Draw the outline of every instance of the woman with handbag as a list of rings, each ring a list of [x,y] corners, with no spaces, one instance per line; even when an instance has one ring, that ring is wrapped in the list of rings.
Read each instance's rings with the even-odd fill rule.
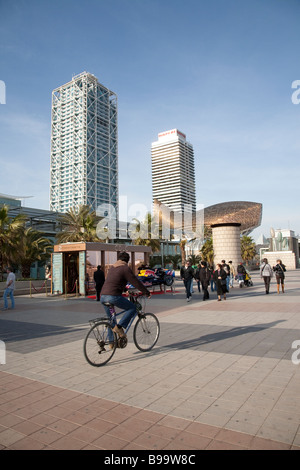
[[[226,283],[227,274],[224,269],[223,269],[221,264],[217,264],[213,275],[214,279],[217,289],[218,301],[221,301],[221,296],[222,294],[225,301],[226,299],[227,285],[226,287],[227,281]]]
[[[286,267],[285,266],[279,258],[276,262],[277,263],[274,267],[273,265],[273,270],[275,273],[277,285],[277,291],[279,295],[280,289],[280,283],[282,287],[282,293],[284,293],[284,283]]]

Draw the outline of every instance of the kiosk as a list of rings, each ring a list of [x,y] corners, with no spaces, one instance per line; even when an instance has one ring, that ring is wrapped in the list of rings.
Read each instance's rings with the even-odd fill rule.
[[[51,260],[51,294],[64,294],[77,293],[81,295],[87,295],[95,292],[93,275],[96,270],[98,265],[100,265],[106,276],[109,268],[117,261],[117,256],[119,252],[124,251],[128,252],[130,256],[129,265],[134,273],[137,274],[137,267],[142,263],[149,264],[149,257],[152,252],[151,247],[136,245],[115,244],[96,242],[80,242],[78,243],[62,243],[54,246],[54,250]]]

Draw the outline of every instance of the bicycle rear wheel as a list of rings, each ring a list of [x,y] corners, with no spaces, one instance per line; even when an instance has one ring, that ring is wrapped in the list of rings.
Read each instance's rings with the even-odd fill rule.
[[[103,322],[99,322],[92,326],[85,338],[83,347],[84,355],[88,363],[93,366],[98,367],[104,365],[111,359],[115,352],[117,344],[117,339],[116,335],[112,330],[110,324],[104,321]]]
[[[135,345],[139,350],[144,351],[149,351],[154,347],[158,340],[160,332],[160,326],[159,322],[157,318],[154,314],[150,313],[146,313],[141,315],[137,321],[134,328],[133,334],[133,338]]]

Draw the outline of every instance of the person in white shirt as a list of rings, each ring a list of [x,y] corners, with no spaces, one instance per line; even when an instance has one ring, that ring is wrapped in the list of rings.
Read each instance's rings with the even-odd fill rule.
[[[8,267],[7,270],[8,275],[7,277],[6,284],[6,288],[3,295],[4,303],[4,308],[1,309],[3,310],[7,310],[8,308],[8,304],[7,297],[10,296],[11,304],[11,308],[14,309],[15,305],[14,298],[15,280],[15,275],[10,267]]]
[[[273,271],[271,267],[266,258],[265,257],[262,261],[262,265],[260,267],[260,273],[262,278],[263,278],[265,286],[266,294],[269,294],[270,284],[271,279],[273,275]]]

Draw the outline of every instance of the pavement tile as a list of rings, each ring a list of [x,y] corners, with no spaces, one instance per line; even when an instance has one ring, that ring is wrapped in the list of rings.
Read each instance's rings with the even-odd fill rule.
[[[74,430],[68,433],[69,436],[78,439],[87,443],[92,443],[97,439],[98,439],[104,434],[103,430],[99,430],[86,426],[79,426]]]
[[[224,450],[224,451],[243,450],[247,450],[247,447],[240,446],[237,444],[232,444],[232,443],[215,440],[213,440],[207,445],[206,450],[211,451]]]
[[[171,440],[171,439],[154,434],[151,434],[149,431],[141,433],[137,438],[133,439],[135,443],[142,446],[146,447],[147,449],[156,450],[160,450],[167,446]]]
[[[130,427],[128,426],[126,421],[122,422],[124,423],[115,426],[111,428],[108,432],[110,435],[121,439],[125,439],[130,441],[134,441],[135,438],[141,434],[141,431],[131,426]]]
[[[79,428],[79,425],[63,419],[58,419],[60,420],[55,420],[55,421],[48,424],[47,427],[62,434],[68,434],[75,430]]]
[[[165,415],[160,413],[159,413],[144,409],[145,410],[138,410],[137,414],[134,415],[135,418],[143,420],[147,422],[153,423],[158,422],[165,417]]]
[[[38,440],[36,440],[30,437],[23,437],[25,438],[21,439],[14,443],[9,446],[10,451],[11,450],[41,450],[45,448],[46,447],[44,443]]]
[[[0,434],[0,445],[7,447],[24,438],[24,434],[19,432],[18,432],[12,428],[8,428],[6,429],[1,431]]]
[[[65,406],[59,405],[58,405],[45,410],[45,413],[53,417],[60,418],[64,418],[70,415],[71,411],[73,411],[68,408],[63,407]]]
[[[58,420],[56,416],[52,416],[46,413],[42,412],[42,413],[35,414],[34,416],[29,419],[29,421],[31,421],[40,425],[43,427],[47,427],[48,426],[52,423]]]
[[[233,444],[244,447],[249,448],[253,440],[253,436],[239,432],[227,429],[222,429],[213,437],[215,437],[214,441],[219,441],[228,443]]]
[[[188,424],[188,426],[184,429],[188,432],[193,434],[205,436],[210,438],[214,438],[219,432],[221,428],[213,426],[203,424],[198,422],[193,422]]]
[[[16,415],[25,419],[29,419],[37,415],[38,414],[40,414],[40,410],[36,408],[35,404],[31,404],[31,405],[21,408],[18,408],[11,411]]]
[[[138,416],[134,416],[133,418],[129,418],[126,422],[132,429],[136,429],[142,432],[148,431],[152,426],[154,422],[155,421],[152,421],[146,420]]]
[[[116,427],[116,424],[113,423],[100,418],[94,418],[86,423],[85,426],[87,427],[101,431],[104,433],[108,432],[112,429]]]
[[[75,411],[66,415],[64,418],[65,419],[74,423],[79,424],[77,425],[82,425],[87,424],[90,420],[91,422],[91,417],[79,411]]]
[[[300,270],[286,273],[286,294],[265,296],[262,283],[257,273],[253,273],[254,286],[250,289],[231,289],[226,302],[217,302],[213,292],[208,302],[202,302],[202,296],[195,292],[191,304],[186,305],[182,284],[178,281],[175,295],[167,294],[151,296],[151,310],[158,315],[161,325],[161,335],[155,348],[149,353],[137,352],[130,336],[127,348],[117,351],[111,362],[101,369],[93,368],[86,363],[82,353],[82,339],[87,329],[86,309],[96,316],[98,309],[96,302],[81,298],[66,301],[38,296],[33,300],[25,296],[17,297],[18,311],[1,316],[1,331],[7,344],[7,362],[0,371],[0,449],[38,449],[172,450],[221,449],[225,450],[260,449],[300,449],[299,424],[300,416],[298,400],[300,381],[300,368],[292,363],[292,341],[300,339],[300,292],[299,288]],[[10,337],[12,321],[17,340]],[[22,321],[22,314],[26,314],[26,321]]]
[[[2,416],[0,416],[0,424],[1,426],[11,428],[17,424],[21,423],[25,420],[24,419],[18,416],[11,414],[5,414]]]
[[[52,447],[57,450],[80,450],[86,446],[86,442],[78,440],[78,439],[68,436],[70,435],[65,435],[54,441],[52,441],[51,447]]]
[[[61,438],[61,433],[55,431],[49,428],[44,427],[33,433],[29,436],[33,439],[41,442],[45,444],[50,444],[57,440],[60,436]]]
[[[249,449],[260,450],[289,450],[291,446],[288,444],[258,437],[253,437],[253,438],[249,447]]]
[[[180,433],[181,431],[180,429],[162,425],[156,423],[147,430],[148,433],[163,437],[168,439],[171,440],[175,439]]]
[[[182,418],[178,418],[173,416],[168,416],[168,415],[159,420],[159,424],[170,427],[176,429],[182,429],[180,430],[186,429],[191,425],[190,421]]]
[[[28,436],[42,428],[42,426],[28,420],[23,420],[23,421],[19,423],[12,426],[11,425],[11,429],[13,429],[16,431]]]
[[[198,450],[203,450],[207,448],[210,443],[212,439],[208,437],[201,435],[194,434],[189,432],[182,432],[182,431],[173,439],[174,445],[178,444],[178,449],[182,449],[184,445],[185,446],[188,446],[193,449]]]
[[[129,441],[127,440],[116,437],[109,434],[103,434],[102,436],[97,439],[93,442],[93,445],[106,450],[120,450],[125,448],[125,446],[129,444]]]

